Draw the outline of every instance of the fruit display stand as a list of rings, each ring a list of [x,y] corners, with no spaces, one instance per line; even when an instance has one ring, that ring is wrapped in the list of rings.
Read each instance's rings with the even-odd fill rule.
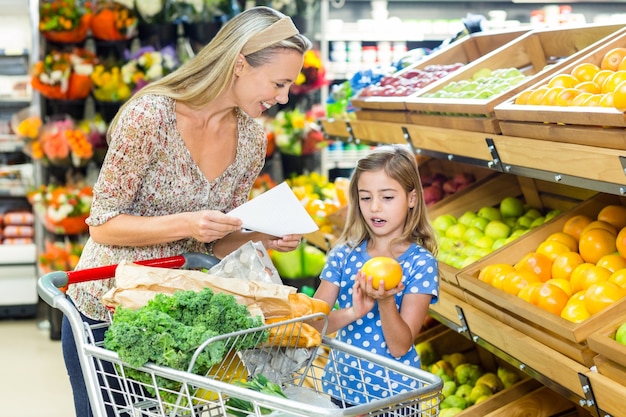
[[[394,76],[403,77],[416,70],[422,70],[429,66],[437,66],[450,65],[459,63],[465,65],[481,57],[524,34],[528,32],[529,28],[516,28],[511,30],[487,32],[479,32],[466,37],[438,50],[394,74]],[[402,113],[389,113],[388,110],[405,110],[404,102],[395,97],[372,96],[361,98],[357,97],[351,101],[355,107],[360,109],[359,118],[390,121]],[[377,112],[373,110],[383,110],[383,112]]]
[[[514,102],[517,95],[495,107],[495,113],[500,122],[502,133],[507,135],[584,145],[588,145],[621,150],[626,150],[626,121],[624,117],[624,113],[614,108],[604,107],[585,107],[584,111],[579,107],[536,105],[516,105]],[[615,37],[589,52],[574,60],[554,74],[569,74],[578,65],[582,63],[590,63],[601,66],[603,56],[614,48],[626,48],[626,33],[620,31],[620,35]],[[548,80],[544,79],[528,88],[535,89],[546,84]]]
[[[416,124],[498,134],[502,132],[495,114],[495,107],[521,91],[554,74],[570,62],[596,49],[623,30],[623,25],[587,25],[579,27],[565,27],[538,29],[525,34],[464,67],[453,74],[437,81],[405,99],[408,122]],[[466,98],[430,98],[425,95],[439,90],[450,82],[470,79],[481,70],[514,69],[527,76],[525,80],[486,99]]]
[[[558,350],[567,356],[586,366],[592,366],[594,354],[587,342],[587,337],[610,321],[626,314],[626,299],[619,301],[579,323],[574,323],[530,304],[516,296],[505,292],[479,280],[478,275],[481,269],[490,264],[503,263],[514,265],[527,253],[534,251],[541,242],[552,233],[562,231],[566,221],[574,215],[583,214],[594,219],[603,207],[609,204],[626,204],[626,200],[617,196],[601,193],[579,204],[575,207],[523,236],[502,250],[493,253],[460,271],[457,275],[458,284],[465,290],[467,302],[502,322],[527,334],[548,346]]]

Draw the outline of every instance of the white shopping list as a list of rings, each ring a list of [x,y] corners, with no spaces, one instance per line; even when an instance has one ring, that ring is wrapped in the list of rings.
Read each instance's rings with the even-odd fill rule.
[[[227,213],[243,221],[243,228],[279,237],[290,234],[305,234],[313,232],[319,229],[317,225],[305,209],[286,182],[283,182]]]

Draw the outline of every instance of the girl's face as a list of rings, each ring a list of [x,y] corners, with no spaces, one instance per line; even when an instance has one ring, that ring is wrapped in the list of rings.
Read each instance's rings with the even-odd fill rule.
[[[415,191],[407,194],[398,182],[387,175],[382,169],[378,171],[370,171],[361,173],[358,182],[358,190],[359,208],[365,220],[377,236],[398,237],[402,235],[408,209],[415,206]]]
[[[234,87],[235,98],[238,106],[250,116],[254,118],[259,117],[262,113],[278,103],[283,104],[288,103],[288,95],[290,87],[296,79],[299,74],[303,64],[303,55],[296,51],[290,50],[285,50],[274,54],[271,62],[255,68],[249,65],[242,55],[235,69],[236,79]]]

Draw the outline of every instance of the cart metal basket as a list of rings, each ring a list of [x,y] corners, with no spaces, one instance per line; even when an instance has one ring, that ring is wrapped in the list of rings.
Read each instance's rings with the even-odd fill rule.
[[[95,341],[92,332],[96,327],[106,328],[108,324],[89,325],[83,322],[78,311],[60,289],[72,283],[113,277],[116,265],[71,272],[56,271],[42,276],[38,283],[38,292],[42,299],[50,305],[61,310],[69,319],[75,339],[94,415],[100,417],[107,416],[176,417],[242,416],[269,417],[303,416],[437,416],[442,382],[438,376],[371,353],[324,336],[321,345],[313,347],[299,347],[300,335],[307,320],[327,320],[324,314],[313,315],[207,339],[196,351],[188,370],[179,370],[155,365],[150,363],[138,368],[130,366],[120,359],[117,353],[104,348],[101,341]],[[334,390],[347,390],[343,385],[348,374],[353,378],[357,370],[359,395],[366,399],[365,403],[351,406],[340,400],[330,401],[324,390],[324,383],[328,385],[328,373],[333,371]],[[139,262],[151,266],[194,269],[212,266],[217,261],[200,254],[185,254],[175,257]],[[220,365],[213,366],[206,375],[198,375],[191,372],[197,357],[215,343],[224,343],[227,350]],[[281,387],[288,397],[276,396],[244,387],[240,382],[262,375]],[[257,348],[237,351],[234,347],[241,338],[258,338]],[[328,359],[342,363],[331,371],[325,368]]]

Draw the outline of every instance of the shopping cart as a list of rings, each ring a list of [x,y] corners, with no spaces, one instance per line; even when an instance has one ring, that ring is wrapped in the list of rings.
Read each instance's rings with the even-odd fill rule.
[[[438,376],[335,340],[324,335],[321,345],[312,347],[298,347],[306,321],[328,319],[322,313],[210,338],[197,348],[187,371],[179,370],[148,363],[141,367],[132,367],[120,359],[117,353],[104,348],[102,341],[94,341],[93,332],[97,327],[106,328],[108,324],[89,325],[83,322],[77,310],[60,289],[74,283],[114,277],[116,265],[69,272],[56,271],[42,276],[38,283],[38,293],[45,302],[63,312],[71,324],[94,416],[190,417],[267,416],[437,416],[442,382]],[[201,254],[185,254],[174,257],[138,262],[148,266],[194,269],[209,268],[216,260]],[[331,380],[336,391],[346,390],[343,379],[348,371],[353,379],[357,376],[358,395],[367,400],[361,404],[348,407],[342,399],[332,403],[324,392],[328,385],[328,372],[333,372]],[[198,375],[191,372],[197,357],[216,342],[233,347],[224,354],[221,364],[212,367],[206,375]],[[282,387],[285,397],[270,394],[252,389],[241,383],[260,377],[266,378]],[[241,338],[255,338],[259,338],[255,348],[237,351],[234,347]],[[329,359],[343,363],[331,371],[324,368]]]

